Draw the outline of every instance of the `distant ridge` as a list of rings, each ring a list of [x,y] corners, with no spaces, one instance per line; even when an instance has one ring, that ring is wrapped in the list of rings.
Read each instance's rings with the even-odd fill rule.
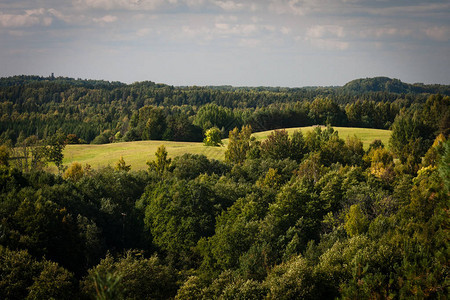
[[[450,85],[428,84],[418,83],[410,84],[402,82],[398,79],[394,79],[387,77],[375,77],[373,78],[368,78],[356,79],[349,82],[342,87],[343,90],[348,91],[361,93],[374,92],[382,92],[402,94],[415,93],[439,93],[447,95],[450,95]]]
[[[61,85],[74,86],[81,86],[87,88],[97,88],[112,89],[127,86],[145,87],[157,88],[170,87],[180,89],[194,88],[215,90],[222,91],[249,91],[294,92],[301,90],[306,91],[311,91],[355,93],[380,93],[407,94],[411,93],[418,94],[424,93],[429,94],[435,94],[450,95],[450,85],[414,83],[414,84],[405,83],[398,79],[394,79],[387,77],[362,78],[353,80],[347,83],[343,86],[314,86],[296,87],[292,88],[275,86],[241,87],[236,87],[229,85],[207,86],[178,86],[174,87],[163,83],[157,83],[150,81],[144,81],[128,84],[116,81],[96,80],[65,77],[58,77],[50,76],[46,77],[33,75],[15,75],[17,76],[3,77],[0,78],[0,86],[34,86],[51,82]]]

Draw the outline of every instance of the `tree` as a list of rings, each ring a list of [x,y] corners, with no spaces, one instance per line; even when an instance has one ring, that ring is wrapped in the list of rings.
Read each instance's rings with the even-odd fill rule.
[[[157,107],[149,106],[145,106],[140,108],[137,114],[133,115],[131,122],[132,128],[137,128],[137,134],[140,135],[143,140],[161,140],[165,131],[167,127],[166,116],[163,109]]]
[[[214,193],[206,175],[205,175],[189,181],[174,179],[170,179],[165,181],[161,181],[151,189],[148,189],[141,199],[139,204],[145,211],[145,217],[144,219],[146,226],[151,232],[154,238],[154,243],[166,252],[171,262],[183,268],[196,266],[198,257],[194,250],[199,238],[211,236],[214,232],[215,219],[221,209],[221,203]]]
[[[392,126],[392,134],[390,140],[391,148],[395,155],[400,159],[401,163],[406,165],[409,172],[413,173],[417,172],[421,159],[431,145],[434,139],[432,129],[421,121],[418,116],[403,112],[395,118],[395,120]]]
[[[131,167],[130,165],[126,165],[126,163],[123,158],[123,156],[121,156],[119,160],[116,162],[115,169],[117,171],[122,171],[126,172],[130,171]]]
[[[169,166],[170,166],[171,160],[170,158],[167,158],[168,154],[164,145],[160,145],[162,146],[159,146],[156,152],[155,151],[156,160],[152,161],[147,161],[147,165],[149,166],[149,171],[156,171],[160,176],[164,174],[164,172],[168,170]]]
[[[28,299],[73,299],[75,295],[75,280],[73,274],[58,265],[56,262],[44,261],[39,264],[42,266],[42,270],[38,276],[34,278],[34,283],[28,288],[30,292],[29,291]]]
[[[186,153],[181,156],[176,156],[171,164],[171,168],[173,175],[181,179],[193,179],[197,177],[202,174],[216,174],[220,176],[226,174],[229,170],[228,166],[222,162],[213,159],[209,160],[205,155],[201,154],[192,154]]]
[[[319,299],[320,291],[315,283],[313,271],[307,260],[300,255],[290,260],[275,267],[270,273],[265,282],[269,289],[269,292],[266,299]]]
[[[270,158],[279,160],[291,157],[291,141],[288,134],[286,130],[274,130],[268,137],[268,138],[261,143],[261,156],[265,158]]]
[[[367,218],[364,214],[359,204],[355,204],[350,207],[350,209],[346,217],[345,228],[347,232],[347,234],[351,237],[364,233],[367,229],[367,227],[369,223]]]
[[[203,141],[206,146],[219,146],[223,145],[223,142],[221,140],[222,134],[220,130],[216,127],[211,127],[213,128],[208,129],[205,134],[205,138]]]
[[[63,165],[62,167],[63,157],[64,159],[63,151],[66,145],[65,143],[66,139],[66,137],[62,131],[58,131],[58,132],[50,137],[47,141],[47,146],[45,146],[45,150],[46,156],[49,162],[53,162],[56,166],[57,167],[59,172],[61,173]]]
[[[46,260],[38,261],[31,256],[27,251],[23,250],[14,251],[0,245],[0,297],[3,299],[71,299],[76,298],[75,287],[75,282],[73,274],[61,267],[56,263]]]
[[[195,117],[193,124],[198,126],[205,130],[212,127],[225,128],[230,128],[234,122],[234,118],[233,113],[230,109],[219,106],[213,103],[204,105],[200,108]]]
[[[229,141],[227,149],[225,152],[225,160],[230,163],[238,164],[242,164],[246,158],[247,153],[250,148],[250,143],[251,139],[250,138],[252,130],[250,125],[242,127],[241,132],[236,126],[233,130],[229,132]]]
[[[0,165],[7,166],[9,166],[9,160],[10,154],[9,150],[5,145],[1,145],[0,148]]]
[[[123,256],[115,258],[108,254],[98,265],[88,271],[88,275],[81,281],[82,290],[86,296],[97,296],[97,299],[166,299],[174,298],[177,288],[177,277],[173,269],[163,264],[157,256],[145,258],[141,252],[128,250]]]
[[[69,179],[76,182],[77,181],[81,179],[84,175],[84,171],[82,166],[81,164],[77,162],[73,162],[67,169],[64,173],[62,178]]]

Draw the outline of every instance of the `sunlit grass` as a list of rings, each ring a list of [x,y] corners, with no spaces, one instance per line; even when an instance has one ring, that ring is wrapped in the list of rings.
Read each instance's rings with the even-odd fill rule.
[[[93,168],[98,168],[110,165],[114,166],[116,161],[122,156],[127,164],[131,165],[133,170],[141,170],[147,168],[146,161],[154,159],[154,154],[160,145],[165,145],[170,158],[182,155],[185,153],[199,154],[203,154],[212,159],[223,160],[228,139],[223,139],[224,146],[220,147],[206,147],[200,142],[183,142],[161,141],[143,141],[127,142],[99,145],[68,145],[64,152],[64,164],[69,165],[73,162],[78,162],[82,164],[89,164]],[[355,135],[361,139],[366,150],[371,141],[379,139],[387,146],[391,132],[387,130],[356,128],[334,127],[338,132],[340,137],[345,139],[349,136]],[[253,134],[257,140],[264,140],[273,130]],[[303,127],[299,128],[292,128],[286,129],[290,134],[299,129],[304,133],[313,129],[313,127]]]

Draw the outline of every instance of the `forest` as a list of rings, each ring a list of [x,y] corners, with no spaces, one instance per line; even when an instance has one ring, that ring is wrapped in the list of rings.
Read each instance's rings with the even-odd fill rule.
[[[150,82],[139,82],[128,85],[116,82],[74,79],[61,77],[16,76],[0,79],[0,143],[14,145],[27,144],[36,140],[45,140],[59,131],[72,136],[68,143],[87,143],[102,144],[117,141],[149,140],[202,141],[204,132],[211,127],[221,128],[223,137],[236,127],[250,125],[254,132],[283,128],[316,125],[324,125],[389,129],[402,109],[409,109],[414,106],[419,110],[431,95],[450,96],[450,85],[439,85],[407,84],[395,79],[383,77],[355,80],[341,87],[278,88],[264,87],[251,88],[222,86],[218,87],[176,87]]]
[[[0,79],[1,120],[0,125],[0,260],[0,299],[386,299],[422,298],[445,299],[449,295],[450,87],[439,85],[407,84],[385,77],[355,80],[342,87],[276,88],[264,87],[175,87],[147,82],[131,84],[55,77],[18,76]],[[149,169],[135,172],[121,156],[114,165],[96,169],[76,162],[68,166],[62,166],[62,151],[68,143],[110,143],[118,141],[162,140],[154,157],[145,157]],[[163,140],[205,141],[205,147],[215,147],[224,136],[229,139],[223,162],[195,153],[169,158]],[[357,137],[341,139],[333,125],[391,129],[392,134],[388,145],[375,139],[366,150]],[[282,128],[323,124],[304,134],[300,130],[290,135]],[[256,140],[251,133],[276,128],[266,140]],[[48,172],[45,167],[49,162],[59,167],[57,172]]]

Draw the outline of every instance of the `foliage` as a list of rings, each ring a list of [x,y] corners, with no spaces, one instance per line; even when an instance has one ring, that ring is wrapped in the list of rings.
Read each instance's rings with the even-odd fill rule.
[[[222,134],[220,130],[216,127],[213,127],[205,131],[205,138],[202,142],[206,145],[204,146],[219,146],[223,145],[223,142],[221,140]]]
[[[171,159],[167,158],[168,154],[164,145],[161,145],[157,150],[155,154],[156,160],[152,161],[147,161],[147,165],[149,166],[149,171],[156,171],[156,173],[160,176],[162,176],[167,169],[168,171],[169,165],[170,167]]]
[[[63,175],[63,176],[65,179],[69,179],[73,181],[77,181],[81,179],[84,175],[84,171],[82,166],[80,163],[76,162],[74,162],[67,168]]]
[[[126,164],[125,159],[124,161],[123,156],[121,156],[119,160],[116,162],[115,169],[117,171],[122,171],[126,172],[130,171],[131,167],[131,166]]]
[[[6,166],[7,167],[9,166],[9,162],[10,154],[9,150],[5,145],[1,145],[0,148],[0,165]]]
[[[448,86],[407,85],[395,80],[380,78],[356,81],[344,87],[292,89],[282,88],[176,87],[146,82],[129,85],[59,78],[15,77],[0,80],[0,138],[7,143],[0,150],[0,297],[7,299],[66,299],[87,298],[154,299],[285,299],[312,298],[323,299],[346,298],[362,299],[445,298],[448,293],[448,233],[449,189]],[[195,153],[170,159],[164,146],[159,147],[148,171],[133,172],[121,157],[116,168],[108,167],[95,170],[74,163],[61,176],[64,145],[80,137],[88,142],[151,139],[201,139],[198,133],[217,125],[216,133],[231,129],[224,163]],[[375,140],[365,152],[360,140],[351,135],[346,139],[330,126],[317,126],[309,133],[276,130],[265,140],[257,141],[264,133],[252,135],[252,130],[330,123],[381,128],[392,126],[393,135],[390,148]],[[55,175],[41,169],[49,161],[61,171]],[[442,91],[444,95],[428,95],[429,91]]]
[[[44,150],[46,155],[49,162],[53,162],[60,172],[62,169],[63,155],[63,151],[65,147],[65,142],[66,138],[64,134],[60,131],[57,132],[57,133],[49,138],[47,142],[47,146],[45,146]]]
[[[247,153],[250,148],[250,143],[251,139],[250,138],[252,130],[250,126],[245,126],[240,130],[236,127],[231,131],[229,133],[229,141],[227,149],[225,153],[225,160],[228,162],[238,164],[242,164],[246,157]]]
[[[350,207],[348,214],[347,213],[346,218],[345,224],[344,226],[346,230],[348,235],[351,237],[364,233],[367,229],[368,223],[369,223],[367,218],[362,211],[359,205],[355,204]]]
[[[56,263],[47,260],[37,261],[25,250],[14,251],[0,245],[0,295],[2,299],[72,299],[76,295],[74,275],[62,268]]]
[[[82,289],[84,294],[88,296],[94,296],[98,299],[166,299],[174,296],[177,288],[176,280],[177,280],[174,270],[162,264],[158,257],[154,256],[146,259],[140,252],[129,250],[122,257],[114,258],[109,254],[94,268],[89,270],[88,275],[82,280]]]

